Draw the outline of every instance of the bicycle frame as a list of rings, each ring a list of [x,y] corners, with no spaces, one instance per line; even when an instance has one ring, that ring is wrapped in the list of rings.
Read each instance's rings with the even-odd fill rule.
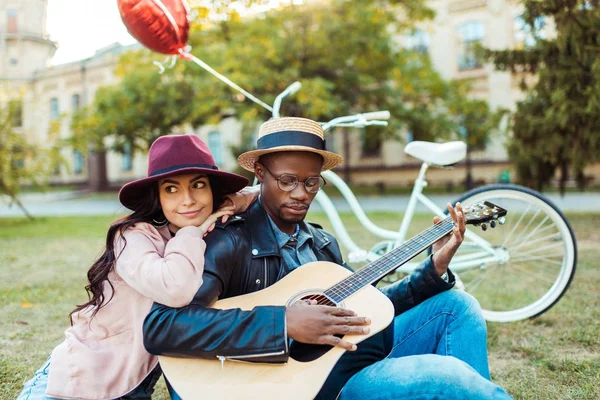
[[[385,249],[386,253],[404,242],[418,201],[438,216],[445,218],[444,210],[438,206],[422,193],[427,184],[425,177],[429,164],[423,163],[416,181],[404,216],[398,232],[381,228],[372,222],[366,215],[348,185],[336,174],[332,171],[323,171],[324,178],[336,186],[350,206],[354,214],[365,228],[374,235],[389,241]],[[495,261],[504,261],[506,256],[501,250],[496,250],[484,239],[468,229],[464,235],[470,242],[463,243],[462,247],[477,246],[482,251],[454,257],[450,265],[454,271],[458,272],[478,267],[485,268],[485,263]],[[359,247],[350,237],[335,207],[329,197],[321,189],[315,198],[330,220],[338,239],[349,251],[349,259],[355,258],[359,261],[373,261],[381,256],[373,251],[367,251]],[[390,115],[388,111],[379,111],[370,113],[339,117],[326,123],[322,123],[324,132],[336,126],[359,127],[374,125],[385,126]],[[295,82],[276,97],[272,111],[273,118],[280,118],[279,112],[281,104],[284,98],[297,92],[301,87],[300,82]],[[409,262],[402,265],[396,271],[406,273],[410,273],[418,264]]]
[[[372,222],[367,216],[349,187],[339,176],[332,171],[325,171],[321,174],[338,189],[348,203],[352,211],[362,225],[372,234],[389,241],[385,251],[386,253],[404,242],[418,201],[424,205],[436,215],[445,218],[444,210],[430,200],[427,196],[422,193],[427,184],[425,177],[428,167],[428,163],[423,163],[416,181],[398,232],[394,231],[383,229]],[[321,190],[315,199],[327,215],[339,240],[349,251],[349,260],[361,258],[370,262],[375,260],[381,256],[373,251],[367,251],[358,246],[350,237],[337,211],[330,198]],[[451,263],[452,270],[458,272],[482,266],[487,262],[498,261],[503,258],[502,252],[497,251],[484,239],[472,231],[467,229],[464,236],[470,241],[462,244],[465,246],[477,246],[481,251],[461,256],[456,256]],[[419,264],[410,262],[399,267],[396,272],[409,273]]]

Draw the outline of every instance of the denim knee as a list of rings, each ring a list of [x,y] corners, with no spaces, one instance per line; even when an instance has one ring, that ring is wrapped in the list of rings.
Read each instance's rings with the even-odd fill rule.
[[[437,295],[444,299],[445,302],[452,308],[452,312],[456,317],[463,316],[468,319],[474,324],[479,326],[486,331],[486,322],[483,315],[482,309],[478,301],[470,294],[460,290],[449,290]]]
[[[511,399],[501,388],[484,378],[476,371],[464,362],[453,357],[431,354],[425,355],[412,356],[383,360],[363,370],[354,376],[345,386],[340,397],[341,400],[380,400],[392,398],[399,399],[506,399]]]

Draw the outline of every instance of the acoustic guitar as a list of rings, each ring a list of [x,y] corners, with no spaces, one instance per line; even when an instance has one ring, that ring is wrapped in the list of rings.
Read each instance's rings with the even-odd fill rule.
[[[235,309],[250,310],[257,306],[274,305],[290,306],[298,300],[312,299],[321,304],[351,309],[360,315],[371,319],[370,333],[362,335],[345,335],[344,340],[357,344],[385,329],[394,318],[394,309],[390,300],[371,284],[379,280],[426,249],[438,240],[452,231],[454,225],[452,218],[448,217],[378,259],[352,273],[342,266],[329,262],[314,262],[301,266],[273,285],[257,292],[219,300],[211,306],[217,309]],[[217,399],[313,399],[318,393],[335,364],[346,350],[337,347],[301,344],[289,347],[290,356],[286,364],[252,363],[252,356],[222,357],[207,359],[176,358],[163,356],[159,357],[162,370],[177,393],[185,400],[202,399],[210,400]],[[464,210],[467,224],[481,225],[485,231],[488,222],[492,228],[497,223],[503,223],[507,211],[485,200]]]

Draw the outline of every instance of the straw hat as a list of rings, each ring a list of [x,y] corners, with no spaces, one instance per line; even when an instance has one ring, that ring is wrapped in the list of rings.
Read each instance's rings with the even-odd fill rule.
[[[148,158],[148,176],[125,184],[119,192],[118,197],[121,203],[129,209],[134,210],[141,197],[146,195],[146,191],[159,180],[166,177],[181,174],[198,172],[218,178],[218,183],[224,194],[234,193],[248,185],[248,179],[240,175],[218,170],[211,153],[206,144],[199,138],[191,133],[183,135],[160,136],[150,147]]]
[[[260,156],[271,153],[289,151],[303,151],[315,153],[321,155],[324,160],[322,171],[331,169],[339,165],[343,162],[343,158],[339,155],[332,152],[326,151],[323,129],[318,123],[308,119],[300,118],[285,117],[270,120],[262,124],[259,130],[256,150],[251,151],[241,154],[238,158],[239,165],[245,169],[254,172],[254,165]]]

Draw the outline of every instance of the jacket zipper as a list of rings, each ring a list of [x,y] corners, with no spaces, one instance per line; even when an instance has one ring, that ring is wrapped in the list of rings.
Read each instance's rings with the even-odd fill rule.
[[[246,359],[264,357],[281,355],[285,354],[285,351],[281,351],[277,352],[260,354],[249,355],[229,356],[223,356],[217,355],[217,359],[220,360],[222,370],[224,367],[224,363],[226,360],[235,361],[241,361],[242,359]]]

